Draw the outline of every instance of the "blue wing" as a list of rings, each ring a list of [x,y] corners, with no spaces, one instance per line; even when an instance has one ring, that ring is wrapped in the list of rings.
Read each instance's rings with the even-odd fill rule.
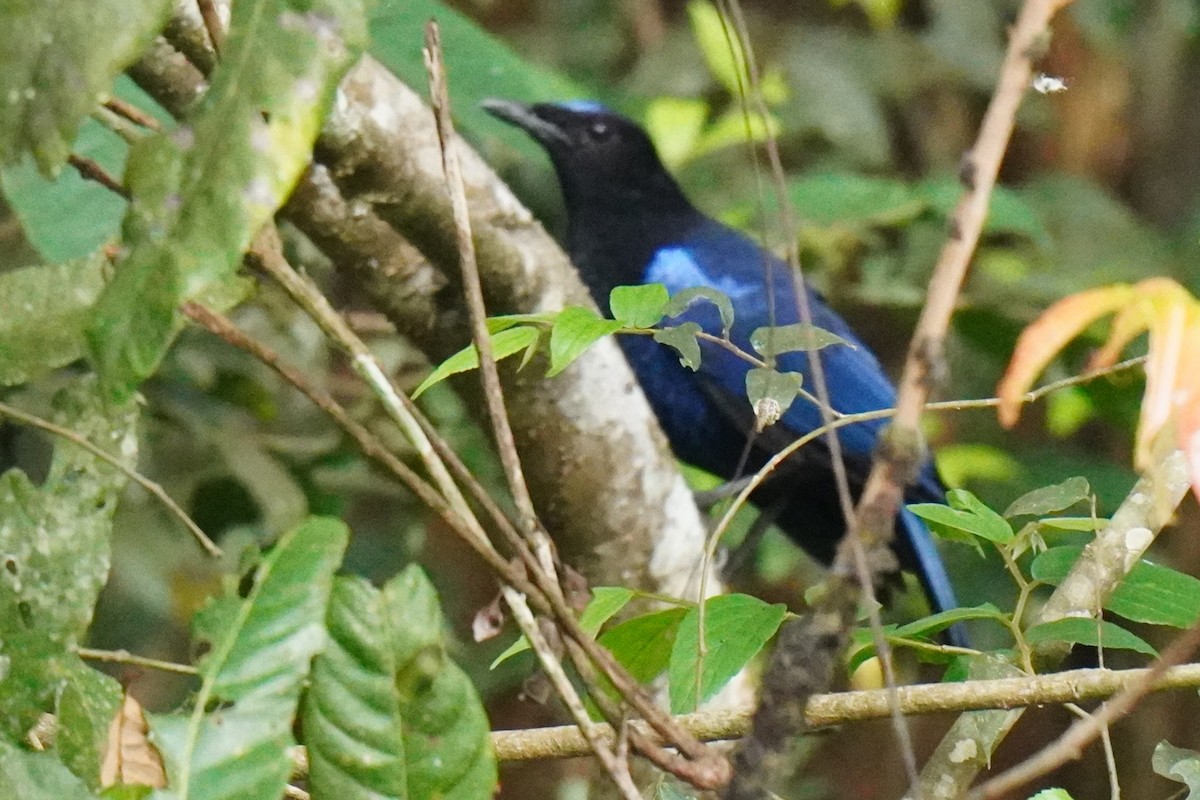
[[[702,363],[697,374],[680,366],[674,352],[642,337],[625,337],[622,342],[679,456],[724,477],[733,477],[744,457],[746,470],[753,470],[789,442],[822,426],[820,409],[799,397],[779,422],[755,439],[758,452],[745,449],[754,422],[744,386],[750,364],[716,345],[702,343]],[[644,283],[663,283],[671,294],[696,286],[712,287],[728,296],[736,313],[731,338],[742,350],[753,352],[749,338],[756,328],[800,322],[796,288],[789,267],[743,235],[715,222],[707,221],[678,243],[657,250],[644,272]],[[843,527],[825,446],[819,440],[801,449],[798,459],[769,492],[785,506],[779,523],[814,556],[828,563]],[[873,354],[815,291],[804,288],[814,324],[845,339],[850,345],[832,345],[820,351],[832,407],[843,413],[858,413],[894,407],[896,392]],[[929,530],[906,508],[898,515],[897,548],[903,564],[916,570],[937,610],[956,606],[953,590]],[[844,426],[838,433],[852,481],[862,482],[885,419]],[[694,321],[710,334],[719,335],[722,327],[716,307],[701,299],[676,321]],[[930,461],[907,499],[942,501],[945,493]],[[813,392],[814,382],[808,353],[793,351],[777,358],[777,369],[801,373],[804,386]]]

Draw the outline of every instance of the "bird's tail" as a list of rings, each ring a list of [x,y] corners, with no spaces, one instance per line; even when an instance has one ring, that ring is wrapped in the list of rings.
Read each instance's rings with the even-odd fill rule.
[[[896,532],[905,538],[912,552],[918,577],[935,612],[940,612],[956,608],[958,604],[952,584],[932,534],[920,518],[906,508],[902,508],[898,520],[901,528]],[[967,640],[962,625],[954,625],[945,631],[946,641],[953,646],[968,647]]]

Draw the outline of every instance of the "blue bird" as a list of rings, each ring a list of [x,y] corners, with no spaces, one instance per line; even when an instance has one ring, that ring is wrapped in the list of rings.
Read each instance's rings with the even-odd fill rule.
[[[728,296],[736,313],[730,339],[751,353],[750,334],[759,327],[800,322],[795,285],[789,266],[739,232],[705,216],[692,205],[663,166],[648,136],[633,122],[592,101],[529,105],[490,99],[483,106],[490,114],[524,130],[548,152],[560,182],[568,219],[566,249],[598,305],[608,314],[610,290],[619,285],[663,283],[672,295],[694,286],[712,287]],[[755,434],[755,418],[744,384],[750,364],[724,349],[702,341],[702,362],[697,372],[681,365],[677,352],[646,337],[625,336],[618,339],[678,458],[728,480],[757,469],[789,443],[822,425],[819,408],[802,398],[793,403],[777,424]],[[799,449],[752,497],[758,508],[775,512],[778,526],[816,559],[829,564],[845,528],[827,447],[822,437]],[[832,406],[841,413],[858,413],[894,407],[895,391],[874,355],[816,291],[804,288],[814,324],[845,339],[850,345],[835,344],[820,351]],[[929,530],[910,510],[900,510],[894,548],[901,565],[916,572],[935,611],[957,606],[950,581]],[[884,420],[847,425],[837,431],[853,494],[860,493]],[[906,497],[907,502],[944,502],[945,489],[928,459]],[[721,334],[720,317],[711,302],[695,302],[678,321],[693,320],[709,333]],[[777,370],[801,373],[804,387],[814,387],[808,353],[792,352],[777,356]],[[962,644],[962,633],[956,627],[948,632],[950,641]]]

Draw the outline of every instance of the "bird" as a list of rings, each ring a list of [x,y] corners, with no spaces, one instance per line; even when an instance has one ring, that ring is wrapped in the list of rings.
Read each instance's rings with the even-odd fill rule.
[[[481,105],[493,116],[524,131],[548,153],[560,185],[567,217],[565,249],[598,306],[608,315],[610,290],[621,285],[663,284],[672,295],[696,287],[715,289],[728,297],[735,313],[729,339],[745,352],[752,352],[750,338],[755,329],[801,322],[796,282],[788,265],[746,235],[703,214],[690,201],[663,164],[648,134],[633,121],[592,100],[528,104],[491,98]],[[621,336],[618,340],[677,457],[728,481],[760,468],[783,447],[824,424],[818,406],[797,398],[776,423],[762,430],[746,394],[746,375],[753,365],[726,349],[702,340],[700,365],[693,371],[670,348],[646,336]],[[814,559],[829,565],[846,528],[828,446],[820,436],[797,450],[750,498],[759,509],[773,513],[775,524]],[[845,340],[819,351],[832,407],[844,415],[893,408],[897,393],[874,354],[817,290],[802,284],[813,324]],[[931,532],[918,516],[903,506],[898,513],[893,549],[901,566],[915,572],[934,611],[957,608],[954,589]],[[861,493],[885,420],[879,419],[846,425],[836,431],[853,496]],[[931,458],[926,458],[904,501],[944,503],[946,491]],[[707,334],[722,335],[722,323],[715,305],[697,301],[674,322],[695,321]],[[800,373],[803,387],[813,387],[812,369],[807,351],[778,354],[775,369]],[[950,644],[966,644],[957,625],[945,633]]]

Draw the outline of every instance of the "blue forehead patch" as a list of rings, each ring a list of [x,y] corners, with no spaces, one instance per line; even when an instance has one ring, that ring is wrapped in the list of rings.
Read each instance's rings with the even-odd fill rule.
[[[562,102],[555,104],[560,107],[569,111],[580,113],[611,113],[611,109],[599,102],[594,100],[571,100]]]

